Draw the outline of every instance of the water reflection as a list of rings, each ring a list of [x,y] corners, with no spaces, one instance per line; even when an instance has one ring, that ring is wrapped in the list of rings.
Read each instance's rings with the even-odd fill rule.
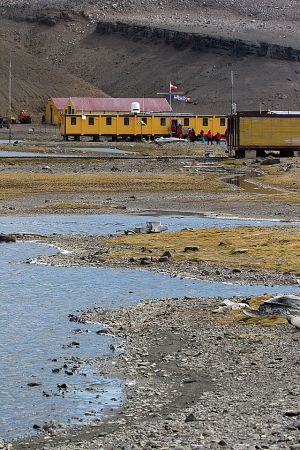
[[[24,232],[48,234],[50,233],[75,234],[108,234],[127,229],[144,223],[148,221],[155,221],[160,220],[163,224],[167,225],[170,231],[175,231],[187,228],[214,228],[233,227],[250,225],[251,226],[258,226],[279,224],[281,222],[274,220],[266,220],[223,219],[216,217],[213,218],[189,215],[161,215],[157,216],[151,215],[142,215],[100,214],[98,215],[51,215],[29,216],[0,216],[0,232],[8,233],[19,232]]]

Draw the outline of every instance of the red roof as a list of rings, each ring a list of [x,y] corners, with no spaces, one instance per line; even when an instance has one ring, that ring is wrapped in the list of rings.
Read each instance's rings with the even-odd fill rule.
[[[136,102],[140,103],[141,111],[148,112],[170,112],[170,107],[168,101],[164,98],[104,98],[70,97],[75,109],[80,111],[81,109],[85,111],[104,111],[111,112],[109,111],[118,112],[116,111],[125,112],[131,112],[131,103]]]
[[[68,102],[69,98],[52,98],[54,104],[58,110],[60,110],[64,109],[67,102]]]

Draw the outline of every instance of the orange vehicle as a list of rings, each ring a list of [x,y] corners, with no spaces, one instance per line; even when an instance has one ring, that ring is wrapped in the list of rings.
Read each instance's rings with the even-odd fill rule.
[[[32,119],[31,116],[28,111],[24,110],[20,111],[20,112],[18,116],[18,119],[21,124],[31,124]]]

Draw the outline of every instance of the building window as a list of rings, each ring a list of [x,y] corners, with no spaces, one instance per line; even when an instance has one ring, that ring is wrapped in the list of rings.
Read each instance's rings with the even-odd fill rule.
[[[225,118],[220,118],[220,126],[225,126]]]
[[[189,118],[184,118],[184,126],[189,126]]]
[[[74,114],[74,109],[70,110],[72,111],[72,114]]]
[[[89,117],[89,125],[94,125],[94,117]]]
[[[68,114],[71,114],[71,106],[68,106]]]
[[[166,124],[166,118],[161,118],[160,120],[160,124],[161,126],[165,126]]]
[[[203,126],[208,126],[208,118],[203,118]]]
[[[71,117],[71,125],[76,125],[76,117]]]
[[[112,118],[111,117],[107,117],[106,120],[106,125],[112,125]]]
[[[65,114],[68,114],[68,111],[69,110],[65,109]]]
[[[126,117],[124,119],[124,125],[128,126],[129,124],[129,119],[130,118]]]
[[[142,121],[146,126],[147,124],[147,119],[148,118],[144,117],[143,116]]]

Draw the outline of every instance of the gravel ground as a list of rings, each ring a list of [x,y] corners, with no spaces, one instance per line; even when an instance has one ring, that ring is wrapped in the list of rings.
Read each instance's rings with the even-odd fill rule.
[[[211,312],[222,300],[218,298],[174,298],[142,302],[136,306],[108,311],[98,309],[80,312],[72,320],[84,321],[90,320],[108,324],[108,333],[124,338],[124,352],[111,359],[95,360],[95,369],[102,373],[111,373],[128,380],[125,406],[102,422],[95,421],[92,425],[76,429],[57,429],[55,424],[44,433],[34,438],[6,444],[0,442],[0,447],[16,450],[54,449],[58,450],[91,449],[196,449],[200,450],[224,448],[235,449],[300,449],[299,356],[300,333],[288,324],[266,327],[242,324],[222,325]],[[258,197],[254,193],[249,198],[236,187],[231,188],[235,200],[223,201],[228,194],[206,193],[168,194],[159,198],[157,193],[138,195],[113,193],[110,200],[115,208],[136,213],[146,209],[218,214],[289,219],[299,218],[299,206],[281,203],[269,196],[266,200],[252,201]],[[295,284],[295,293],[299,293],[299,285],[293,275],[268,271],[260,272],[244,269],[221,268],[208,263],[192,264],[181,262],[175,264],[154,262],[149,269],[167,272],[172,275],[191,276],[220,281],[271,284]],[[103,236],[66,236],[54,235],[41,237],[21,236],[27,240],[34,238],[73,251],[68,254],[55,256],[43,261],[53,264],[101,266],[109,264],[102,253]],[[39,193],[33,196],[1,202],[1,215],[48,213],[41,206],[53,202],[78,200],[78,195],[48,194]],[[105,196],[82,193],[79,200],[105,202]],[[3,161],[0,166],[1,170],[20,170],[19,162],[14,167]],[[138,262],[130,263],[124,259],[117,262],[115,266],[137,267]],[[127,171],[129,164],[120,160],[120,169]],[[53,164],[50,170],[57,171],[63,166]],[[72,166],[65,162],[64,171],[71,171]],[[182,166],[174,164],[171,169],[175,173]],[[164,166],[159,161],[152,169]],[[139,170],[136,161],[133,170]],[[98,212],[91,207],[89,213]],[[77,170],[86,170],[78,165]]]
[[[233,449],[300,449],[299,431],[300,427],[299,416],[299,333],[288,325],[267,328],[237,324],[229,326],[220,325],[211,314],[211,309],[220,303],[220,299],[183,298],[146,301],[136,306],[108,311],[98,309],[84,313],[78,320],[92,320],[108,324],[109,332],[123,337],[126,353],[106,361],[98,361],[98,371],[108,370],[133,382],[126,389],[126,406],[106,423],[81,430],[72,430],[57,437],[55,430],[44,439],[13,444],[13,449],[41,449],[72,450],[76,448],[101,449],[218,449],[223,447]]]

